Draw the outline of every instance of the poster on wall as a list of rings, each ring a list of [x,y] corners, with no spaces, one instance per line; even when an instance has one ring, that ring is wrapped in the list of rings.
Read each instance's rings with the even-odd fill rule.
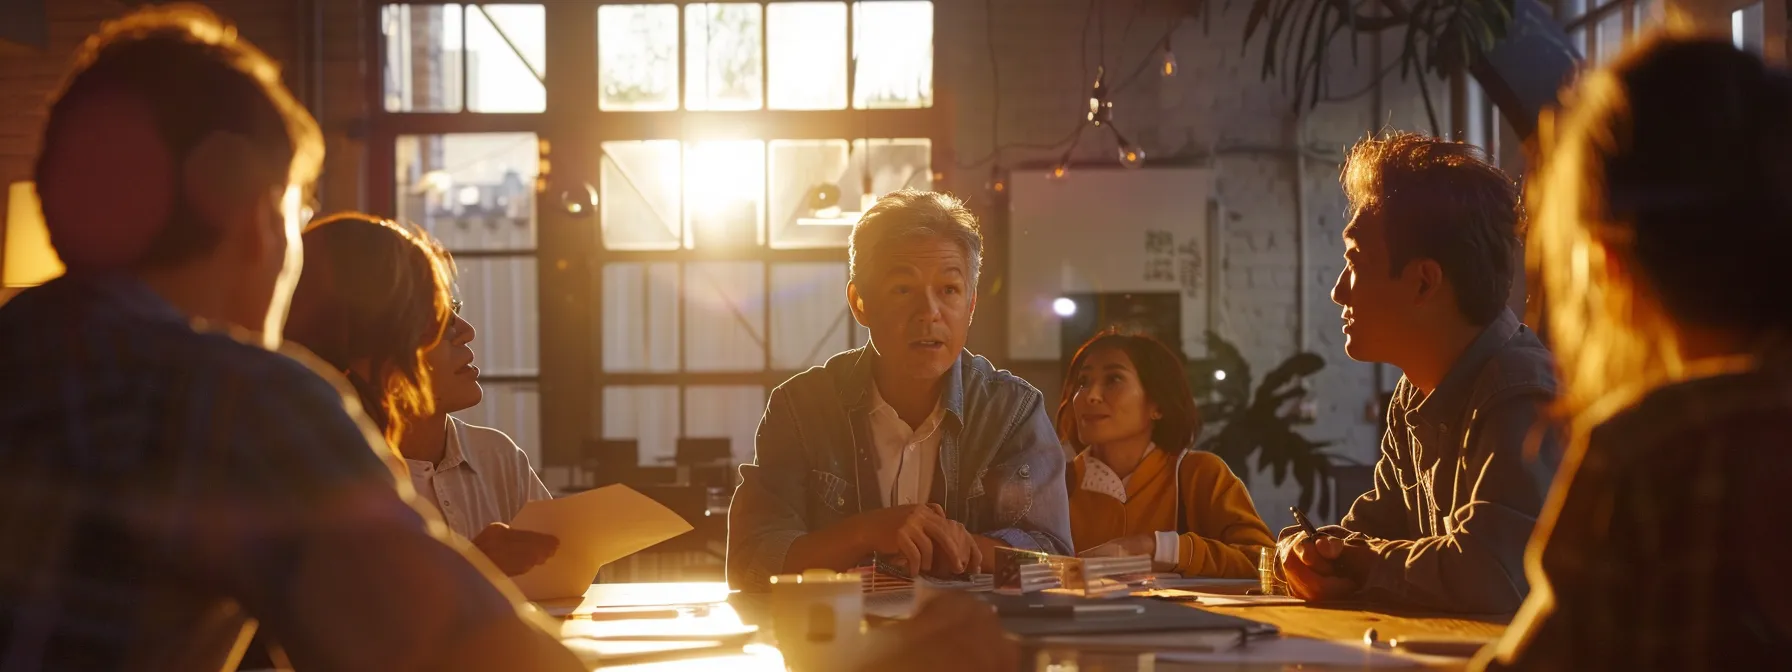
[[[1064,179],[1050,179],[1045,171],[1016,171],[1011,178],[1011,238],[1009,279],[1009,357],[1024,360],[1058,360],[1062,349],[1061,326],[1065,318],[1084,308],[1070,297],[1129,292],[1180,294],[1181,347],[1187,357],[1203,356],[1211,295],[1208,250],[1209,202],[1213,186],[1212,170],[1200,168],[1156,168],[1132,170],[1117,167],[1074,171]]]

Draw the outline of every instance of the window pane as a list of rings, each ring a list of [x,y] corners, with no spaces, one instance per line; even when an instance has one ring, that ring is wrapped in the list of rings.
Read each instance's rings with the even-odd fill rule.
[[[456,4],[446,5],[390,5],[381,7],[381,27],[384,43],[384,104],[386,110],[395,112],[460,111],[462,106],[462,7]]]
[[[528,133],[494,133],[411,136],[399,136],[396,141],[397,220],[423,227],[451,250],[532,250],[535,245],[535,184],[540,161],[536,135]]]
[[[855,108],[929,108],[933,101],[933,8],[931,2],[921,1],[855,2],[853,49],[857,65],[853,94]]]
[[[481,383],[484,392],[482,402],[469,409],[452,414],[467,423],[498,429],[508,435],[528,454],[531,465],[539,473],[544,467],[540,442],[539,395],[537,382],[488,383]]]
[[[1733,11],[1731,17],[1731,30],[1734,45],[1739,49],[1752,53],[1758,56],[1764,53],[1765,34],[1764,5],[1760,1],[1749,6]]]
[[[680,245],[680,144],[676,139],[603,143],[600,176],[600,212],[605,248],[621,250],[652,250],[675,249]]]
[[[1625,37],[1623,29],[1624,15],[1623,11],[1614,11],[1600,18],[1597,23],[1598,56],[1595,63],[1602,64],[1608,63],[1619,54],[1625,43]]]
[[[862,178],[848,180],[851,184],[850,196],[864,196],[869,197],[863,205],[867,207],[879,196],[905,188],[927,191],[932,189],[931,140],[922,139],[872,139],[868,142],[869,156],[866,151],[867,140],[854,140],[848,176],[862,176],[866,170],[865,161],[869,161],[872,189],[871,194],[863,194]]]
[[[532,257],[503,258],[458,258],[457,296],[463,301],[462,314],[476,330],[476,339],[472,344],[482,374],[497,376],[537,376],[539,342],[538,329],[536,260]]]
[[[1558,18],[1561,23],[1566,23],[1584,14],[1587,8],[1587,4],[1588,0],[1558,0],[1557,5],[1560,16]]]
[[[729,438],[735,465],[752,460],[754,437],[765,407],[765,392],[762,386],[690,386],[685,391],[686,408],[692,411],[685,419],[685,436],[689,438]]]
[[[614,372],[675,372],[678,368],[678,328],[676,312],[678,304],[678,268],[674,262],[606,264],[603,271],[603,346],[602,359],[604,370]]]
[[[603,439],[636,439],[638,443],[638,465],[651,467],[668,466],[673,463],[679,430],[679,389],[674,386],[644,386],[634,387],[608,386],[603,388],[602,401]]]
[[[756,371],[765,369],[764,322],[764,268],[762,262],[691,262],[686,265],[683,286],[685,305],[685,370],[690,371]]]
[[[705,248],[759,245],[764,239],[765,143],[757,140],[692,143],[686,146],[685,165],[685,221],[684,242],[686,247]]]
[[[780,263],[772,268],[772,368],[779,370],[800,370],[825,363],[828,358],[849,348],[853,322],[845,298],[847,267],[845,262]]]
[[[545,110],[545,11],[541,5],[469,5],[466,12],[468,110],[475,112],[540,112]]]
[[[843,109],[846,105],[847,82],[846,71],[846,4],[837,2],[796,2],[768,4],[769,107],[775,109],[819,110],[826,109]]]
[[[849,145],[846,140],[774,140],[769,145],[770,164],[769,171],[770,186],[771,246],[775,248],[846,247],[854,220],[842,217],[842,211],[858,211],[858,199],[846,200],[850,181],[853,193],[858,193],[860,181],[848,175]]]
[[[1632,34],[1638,34],[1652,27],[1655,20],[1655,14],[1650,0],[1636,0],[1632,5],[1633,18],[1632,29]]]
[[[758,109],[762,107],[763,91],[762,11],[760,5],[740,3],[694,3],[685,6],[686,48],[686,108],[693,110],[731,110]]]
[[[678,59],[676,51],[678,46],[678,6],[670,4],[651,5],[605,5],[598,9],[598,37],[600,92],[599,109],[623,111],[672,110],[677,108]]]

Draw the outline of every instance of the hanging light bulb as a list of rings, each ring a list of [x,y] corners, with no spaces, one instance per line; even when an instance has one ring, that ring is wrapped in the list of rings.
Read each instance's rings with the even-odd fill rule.
[[[1143,164],[1145,157],[1145,152],[1137,146],[1132,144],[1122,144],[1118,150],[1118,156],[1122,165],[1128,168],[1140,168]]]
[[[1052,179],[1063,179],[1067,176],[1068,162],[1062,161],[1054,165],[1048,175]]]
[[[1160,73],[1165,77],[1173,77],[1177,74],[1178,65],[1170,44],[1166,39],[1163,51],[1163,59]]]
[[[1140,168],[1145,160],[1145,153],[1140,146],[1132,142],[1121,133],[1118,128],[1110,126],[1118,146],[1117,155],[1122,165],[1128,168]]]
[[[1009,172],[998,163],[992,166],[987,188],[993,193],[1000,195],[1005,194],[1008,187],[1008,182]]]

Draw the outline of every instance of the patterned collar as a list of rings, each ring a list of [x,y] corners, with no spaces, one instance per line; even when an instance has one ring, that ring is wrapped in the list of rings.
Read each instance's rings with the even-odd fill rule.
[[[1086,491],[1111,496],[1124,504],[1128,501],[1127,488],[1131,475],[1125,478],[1120,477],[1112,468],[1094,455],[1091,446],[1077,456],[1084,459],[1084,468],[1080,488]],[[1154,443],[1147,446],[1145,456],[1149,457],[1156,448]]]

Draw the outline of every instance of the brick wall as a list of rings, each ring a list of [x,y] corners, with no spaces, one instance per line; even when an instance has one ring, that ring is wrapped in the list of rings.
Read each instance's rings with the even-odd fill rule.
[[[348,137],[353,121],[361,117],[365,97],[361,77],[365,15],[362,0],[212,0],[202,3],[236,24],[240,33],[283,64],[283,77],[303,103],[314,105],[313,70],[322,75],[325,88],[320,116],[325,128],[330,162],[322,188],[326,210],[357,207],[360,203],[360,146]],[[48,49],[9,49],[0,56],[0,184],[29,179],[49,101],[78,45],[106,20],[124,14],[135,4],[110,0],[44,0],[48,10],[50,41]],[[316,8],[321,6],[325,26],[321,70],[309,46]],[[0,189],[0,212],[4,211],[5,193]]]
[[[1346,203],[1337,182],[1338,154],[1353,141],[1377,126],[1423,130],[1428,126],[1416,85],[1391,78],[1378,92],[1367,87],[1372,48],[1365,40],[1355,67],[1348,49],[1334,54],[1336,97],[1367,90],[1351,100],[1323,104],[1302,116],[1308,145],[1322,150],[1308,160],[1299,188],[1306,202],[1304,222],[1296,216],[1295,115],[1291,95],[1279,80],[1261,81],[1260,37],[1245,46],[1241,31],[1249,3],[1235,3],[1203,29],[1198,20],[1183,21],[1170,38],[1180,71],[1171,79],[1149,71],[1115,97],[1117,123],[1153,157],[1215,151],[1216,191],[1227,212],[1216,262],[1222,270],[1216,331],[1238,345],[1258,375],[1298,350],[1304,325],[1306,348],[1327,358],[1327,368],[1307,383],[1318,403],[1316,422],[1303,430],[1312,438],[1337,441],[1336,452],[1367,464],[1375,459],[1379,419],[1365,414],[1374,402],[1376,369],[1344,357],[1337,308],[1328,293],[1342,266],[1340,237]],[[1086,108],[1085,64],[1092,79],[1101,40],[1092,26],[1085,55],[1079,58],[1090,4],[1083,0],[994,0],[992,26],[983,3],[940,3],[936,55],[944,64],[942,88],[950,90],[958,121],[953,146],[962,161],[975,161],[991,152],[991,38],[999,62],[1001,143],[1053,143],[1070,131]],[[1111,78],[1124,79],[1143,59],[1162,62],[1153,48],[1174,20],[1160,3],[1105,2],[1107,67]],[[1279,489],[1262,473],[1250,479],[1253,496],[1273,528],[1282,525],[1296,492],[1292,479]],[[1002,360],[1002,338],[979,337],[976,343],[1037,384],[1054,404],[1059,386],[1056,366]],[[1115,148],[1110,138],[1089,133],[1078,145],[1076,160],[1113,161]],[[952,187],[964,194],[981,194],[988,167],[957,171]],[[1004,164],[1050,162],[1054,151],[1021,149],[1004,152]],[[1000,329],[1002,301],[984,297],[978,328]],[[1440,123],[1448,123],[1447,87],[1435,81],[1430,88]],[[992,262],[1000,266],[1005,237],[991,230]],[[1298,271],[1297,236],[1305,228],[1308,265]],[[1383,370],[1383,386],[1390,389],[1400,373]],[[1305,325],[1296,306],[1299,294],[1306,296]],[[1397,48],[1391,40],[1384,50],[1391,57]]]

